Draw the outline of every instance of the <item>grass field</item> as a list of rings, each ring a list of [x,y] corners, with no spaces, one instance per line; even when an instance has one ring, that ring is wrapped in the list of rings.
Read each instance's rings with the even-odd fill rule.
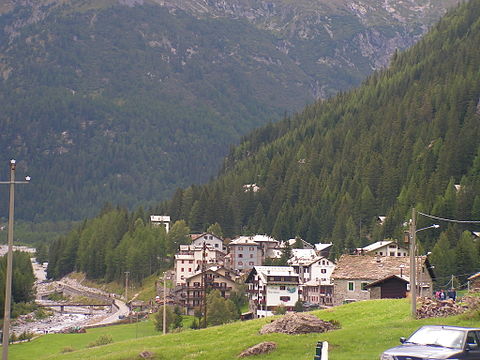
[[[408,335],[419,326],[425,324],[452,324],[468,326],[480,326],[479,316],[469,319],[464,316],[432,319],[414,320],[409,317],[409,303],[405,300],[377,300],[354,303],[326,310],[312,312],[323,320],[335,320],[340,323],[341,329],[322,334],[291,335],[277,334],[259,335],[259,329],[273,318],[234,323],[201,330],[187,330],[162,336],[155,332],[150,321],[138,324],[132,324],[88,330],[86,334],[54,334],[41,337],[29,343],[10,346],[10,358],[14,360],[41,359],[140,359],[139,354],[143,351],[148,351],[154,354],[154,359],[165,360],[197,359],[210,360],[235,359],[239,353],[248,347],[264,341],[275,341],[278,346],[275,351],[267,355],[254,356],[254,360],[310,360],[314,358],[316,341],[328,341],[330,345],[329,360],[371,360],[378,359],[381,352],[385,349],[398,344],[399,337]],[[87,349],[87,345],[103,334],[110,334],[115,342],[111,344]],[[66,353],[61,351],[69,346],[76,351]]]

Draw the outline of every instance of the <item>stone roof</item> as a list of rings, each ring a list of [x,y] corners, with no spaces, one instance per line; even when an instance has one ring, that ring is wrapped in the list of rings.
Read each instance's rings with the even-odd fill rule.
[[[386,278],[392,275],[400,276],[400,272],[404,276],[408,276],[410,267],[409,261],[409,257],[388,257],[364,255],[342,255],[338,261],[331,277],[336,280],[339,279],[364,279],[374,281]],[[424,256],[422,258],[422,263],[426,261]]]

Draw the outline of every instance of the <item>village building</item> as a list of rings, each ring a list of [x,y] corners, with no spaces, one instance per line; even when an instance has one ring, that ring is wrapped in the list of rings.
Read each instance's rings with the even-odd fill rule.
[[[208,266],[215,265],[223,265],[224,263],[225,253],[212,246],[212,244],[203,246],[204,245],[196,245],[192,244],[190,245],[180,245],[180,249],[174,257],[175,281],[176,285],[179,286],[185,284],[187,278],[200,271],[201,271],[202,262]]]
[[[190,315],[194,315],[195,310],[204,304],[205,294],[212,290],[219,290],[221,296],[227,299],[229,298],[231,293],[236,287],[234,276],[229,270],[219,266],[212,266],[203,271],[201,271],[185,279],[185,283],[181,287],[177,287],[175,291],[180,303],[185,309],[186,314]]]
[[[248,284],[249,306],[255,317],[261,317],[272,316],[276,308],[283,305],[288,311],[292,311],[296,303],[299,299],[299,276],[295,272],[293,268],[288,266],[255,266],[249,273],[245,282]]]
[[[292,249],[292,257],[288,260],[288,264],[293,267],[295,271],[299,276],[300,287],[303,301],[319,306],[332,304],[333,285],[331,282],[331,275],[335,267],[335,263],[324,257],[318,256],[314,249]]]
[[[150,217],[150,221],[153,226],[164,226],[166,230],[167,234],[169,232],[170,226],[171,221],[170,216],[152,215]]]
[[[229,243],[229,253],[225,260],[226,266],[232,269],[243,271],[248,271],[255,266],[258,266],[263,264],[266,258],[273,258],[277,256],[276,249],[278,246],[278,241],[265,235],[257,235],[253,236],[241,236],[236,238]]]
[[[315,279],[306,282],[301,286],[302,296],[303,301],[310,305],[325,306],[333,306],[333,291],[334,289],[333,284],[322,284],[322,282]]]
[[[409,284],[409,273],[410,265],[409,258],[404,256],[376,256],[342,255],[338,261],[332,275],[332,281],[334,286],[333,297],[333,305],[339,305],[346,302],[384,298],[399,298],[407,296],[406,292]],[[427,256],[416,257],[417,265],[417,275],[416,273],[418,292],[419,296],[431,296],[432,294],[434,275]]]
[[[397,257],[404,256],[408,256],[409,252],[407,248],[400,245],[394,240],[387,240],[383,241],[379,241],[369,245],[362,248],[356,248],[356,254],[361,255],[372,255]]]
[[[193,234],[191,235],[192,241],[192,245],[202,247],[205,243],[208,247],[212,247],[217,250],[224,252],[226,252],[226,248],[222,239],[211,233],[203,233],[201,234]]]
[[[288,261],[288,265],[292,266],[299,277],[300,283],[302,284],[311,280],[321,282],[325,285],[329,285],[331,275],[335,267],[335,263],[326,258],[317,255],[314,249],[292,249],[292,256]]]

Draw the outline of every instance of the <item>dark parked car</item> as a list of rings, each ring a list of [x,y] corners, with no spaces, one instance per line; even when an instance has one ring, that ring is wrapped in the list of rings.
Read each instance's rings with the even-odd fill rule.
[[[465,359],[480,360],[480,328],[470,328],[453,326],[431,325],[427,325],[420,328],[407,339],[403,338],[399,339],[402,345],[389,349],[381,355],[380,360],[426,360],[449,359]]]

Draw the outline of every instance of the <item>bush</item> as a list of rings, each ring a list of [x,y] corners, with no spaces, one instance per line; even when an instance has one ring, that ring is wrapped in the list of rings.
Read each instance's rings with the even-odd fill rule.
[[[273,310],[274,315],[285,315],[287,310],[285,306],[284,305],[280,305],[276,307],[274,311]]]
[[[21,315],[27,314],[32,312],[36,310],[38,307],[34,302],[22,302],[20,303],[13,303],[12,312],[12,317],[15,318]]]
[[[23,341],[27,340],[30,341],[34,336],[34,334],[26,331],[25,331],[19,335],[18,339],[19,341]]]
[[[67,353],[75,351],[75,349],[73,347],[69,346],[65,347],[61,350],[61,353]]]
[[[98,339],[93,342],[90,343],[87,347],[91,348],[92,347],[100,346],[109,344],[113,342],[113,339],[111,335],[101,335]]]
[[[52,315],[52,313],[51,312],[46,310],[42,308],[40,308],[35,311],[35,318],[40,320],[43,319],[44,319]]]

